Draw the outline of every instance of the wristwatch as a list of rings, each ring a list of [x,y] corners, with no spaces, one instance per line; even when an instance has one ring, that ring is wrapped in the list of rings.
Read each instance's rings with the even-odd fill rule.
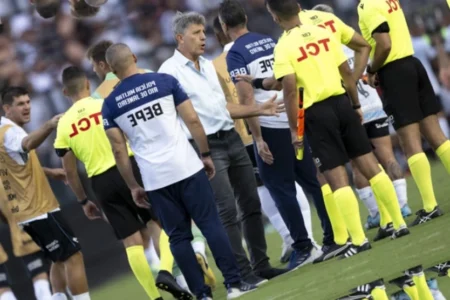
[[[201,157],[204,158],[210,157],[211,156],[211,152],[209,151],[201,153]]]

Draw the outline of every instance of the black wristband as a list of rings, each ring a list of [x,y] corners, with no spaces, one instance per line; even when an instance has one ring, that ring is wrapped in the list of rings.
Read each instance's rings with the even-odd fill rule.
[[[201,153],[201,157],[204,158],[210,157],[211,156],[211,152],[209,151]]]
[[[376,71],[373,71],[370,65],[368,65],[366,69],[366,72],[371,75],[375,75],[376,73]]]
[[[83,206],[87,204],[88,202],[88,198],[85,198],[84,200],[77,202],[82,206]]]
[[[361,106],[359,103],[358,105],[354,105],[352,106],[354,110],[355,109],[356,111],[356,109],[360,109],[361,107]]]
[[[264,78],[257,78],[253,80],[252,84],[255,88],[260,89],[266,90],[265,89],[263,85]]]

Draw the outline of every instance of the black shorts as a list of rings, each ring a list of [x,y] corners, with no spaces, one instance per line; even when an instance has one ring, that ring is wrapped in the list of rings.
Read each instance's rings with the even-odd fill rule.
[[[47,218],[31,222],[23,226],[23,229],[27,232],[50,260],[54,262],[64,262],[81,250],[78,240],[75,236],[70,227],[65,221],[61,211],[56,211],[58,212],[49,213]]]
[[[153,219],[156,220],[150,210],[139,208],[134,202],[130,191],[116,166],[99,175],[91,177],[92,188],[102,208],[118,239],[122,240],[130,236],[140,230],[146,227],[146,223]],[[141,176],[137,165],[134,158],[131,158],[134,174],[139,184],[142,184]]]
[[[396,130],[411,124],[419,122],[430,115],[437,114],[441,109],[426,71],[423,65],[417,58],[412,56],[394,61],[388,64],[378,71],[380,86],[383,92],[383,101],[384,109],[390,118],[393,126]]]
[[[311,147],[314,159],[321,172],[333,169],[339,166],[344,166],[351,159],[370,153],[372,149],[370,142],[357,114],[352,107],[349,99],[345,93],[343,95],[331,97],[308,108],[305,113],[305,127],[306,135]]]
[[[367,123],[365,124],[364,125],[368,138],[371,139],[379,138],[383,137],[388,136],[390,135],[389,128],[389,121],[388,116],[384,118],[378,119]]]
[[[45,255],[43,252],[40,251],[35,253],[21,257],[23,263],[24,263],[25,267],[27,270],[30,278],[33,278],[38,275],[44,273],[48,273],[48,264],[46,260]]]
[[[8,288],[11,286],[10,277],[7,269],[6,264],[1,264],[0,267],[0,288]]]

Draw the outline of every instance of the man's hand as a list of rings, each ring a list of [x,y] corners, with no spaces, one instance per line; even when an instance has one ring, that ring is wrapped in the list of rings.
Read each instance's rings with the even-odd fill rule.
[[[359,109],[355,109],[355,111],[358,115],[361,123],[362,125],[364,121],[362,109],[360,107]]]
[[[48,121],[48,125],[53,129],[57,128],[60,118],[65,114],[59,114],[55,116],[50,120]]]
[[[89,201],[83,206],[82,207],[84,212],[86,216],[89,220],[92,220],[101,219],[101,213],[96,204],[91,201]]]
[[[258,153],[261,158],[266,164],[271,165],[273,164],[274,160],[273,156],[267,144],[264,140],[260,140],[255,142],[257,147]]]
[[[368,78],[367,79],[368,83],[372,88],[376,88],[379,84],[378,78],[377,74],[368,74]]]
[[[211,157],[205,157],[201,159],[203,163],[205,170],[206,173],[210,181],[215,175],[215,167]]]
[[[274,101],[277,99],[277,95],[274,95],[274,96],[259,106],[260,106],[260,115],[263,116],[279,116],[279,113],[285,112],[285,108],[284,103],[282,100],[278,101]]]
[[[298,136],[297,135],[297,131],[291,130],[291,137],[292,143],[294,147],[295,153],[297,153],[297,150],[305,148],[304,147],[304,145],[303,140],[299,140]]]
[[[151,207],[148,201],[148,197],[146,192],[143,188],[139,186],[139,187],[132,189],[131,191],[133,199],[137,206],[145,209],[149,209]]]
[[[253,81],[254,77],[250,75],[236,75],[236,79],[237,81],[241,81],[246,82],[252,85],[253,85]]]

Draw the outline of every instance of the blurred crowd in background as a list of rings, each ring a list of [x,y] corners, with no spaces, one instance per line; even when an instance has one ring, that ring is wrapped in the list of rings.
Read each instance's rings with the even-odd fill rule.
[[[172,32],[171,21],[176,12],[192,10],[200,12],[206,16],[210,25],[216,15],[220,0],[109,0],[96,17],[80,20],[75,19],[71,16],[68,1],[62,0],[64,4],[59,15],[53,19],[43,19],[36,13],[28,0],[1,0],[0,13],[5,29],[0,38],[0,90],[7,85],[25,85],[31,91],[33,107],[32,121],[28,129],[34,129],[55,114],[63,112],[69,107],[69,101],[61,94],[60,81],[61,71],[69,64],[80,66],[88,72],[92,83],[92,88],[96,87],[99,83],[85,54],[90,45],[104,39],[128,44],[138,57],[140,67],[157,70],[163,61],[173,54],[175,42]],[[250,29],[276,37],[280,35],[279,27],[274,24],[264,5],[265,0],[243,0],[247,9]],[[338,16],[354,27],[358,29],[356,8],[358,0],[301,0],[301,6],[307,9],[319,3],[327,3],[334,7]],[[410,0],[401,2],[406,14],[415,25],[415,15],[426,15],[436,18],[435,8],[445,4],[445,1],[433,0]],[[56,167],[60,161],[53,152],[52,139],[48,139],[39,152],[44,165]],[[207,31],[207,52],[205,56],[212,59],[219,54],[222,50],[215,38],[211,26]],[[442,13],[439,17],[438,24],[444,28],[450,25],[449,11],[447,7],[443,6]],[[447,49],[450,53],[450,33],[447,42]]]

